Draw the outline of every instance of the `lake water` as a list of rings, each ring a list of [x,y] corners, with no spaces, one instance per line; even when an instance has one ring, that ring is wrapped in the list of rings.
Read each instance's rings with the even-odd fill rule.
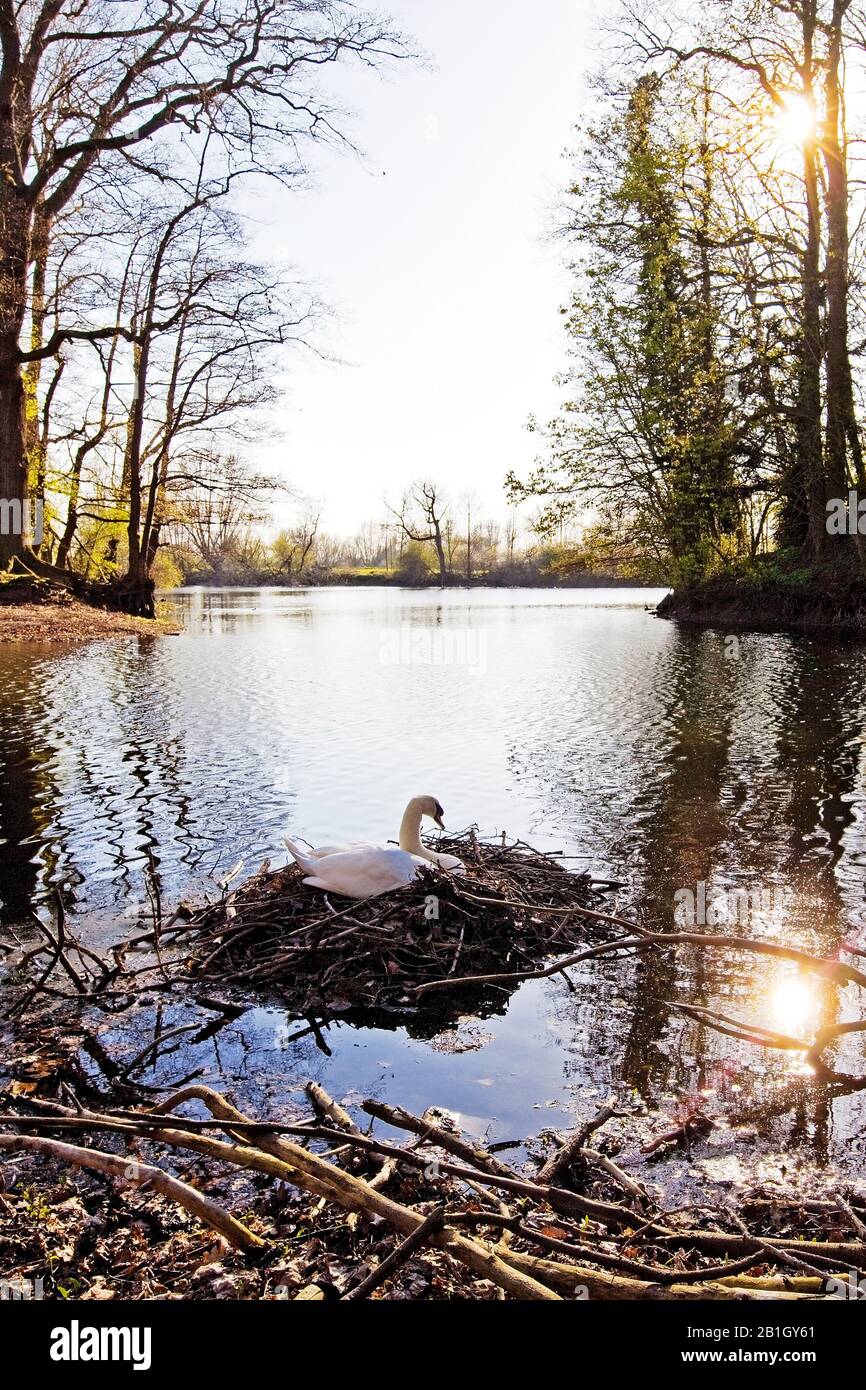
[[[283,833],[316,840],[394,838],[407,796],[430,791],[444,804],[449,830],[474,824],[578,856],[574,864],[625,881],[611,903],[651,925],[671,925],[676,904],[746,890],[764,933],[831,954],[845,938],[866,944],[866,758],[866,647],[797,636],[682,630],[648,612],[662,592],[641,589],[417,591],[356,589],[182,591],[171,597],[186,630],[179,637],[125,638],[70,650],[0,647],[0,896],[4,921],[21,922],[32,908],[48,912],[54,888],[62,888],[82,937],[100,944],[117,938],[144,911],[144,856],[153,853],[166,901],[204,890],[241,858],[251,873],[265,857],[284,863]],[[699,1095],[733,1122],[758,1123],[778,1147],[800,1144],[818,1161],[859,1155],[866,1100],[857,1092],[830,1100],[803,1072],[801,1057],[730,1040],[675,1011],[678,996],[798,1037],[825,1021],[857,1016],[857,997],[795,972],[786,962],[739,962],[685,953],[575,972],[575,993],[560,979],[526,983],[504,999],[500,1015],[461,1025],[451,1037],[333,1024],[318,1038],[271,1001],[253,1001],[245,1016],[200,1039],[190,1035],[137,1076],[149,1084],[167,1084],[193,1071],[244,1096],[263,1113],[277,1112],[311,1075],[341,1097],[375,1093],[417,1110],[436,1103],[460,1112],[465,1127],[497,1138],[521,1136],[591,1111],[614,1087],[669,1111],[684,1097]],[[112,1021],[102,1041],[132,1054],[143,1008]],[[834,1055],[845,1071],[866,1072],[863,1041],[855,1034]],[[164,1004],[165,1028],[182,1016],[182,1004]]]

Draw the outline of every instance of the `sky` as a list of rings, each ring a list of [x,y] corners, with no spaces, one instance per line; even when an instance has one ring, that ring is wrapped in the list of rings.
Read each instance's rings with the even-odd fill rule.
[[[394,64],[385,77],[359,69],[339,75],[338,94],[354,113],[347,128],[364,154],[318,152],[310,191],[261,195],[254,210],[255,244],[291,261],[336,312],[317,342],[340,361],[324,362],[304,351],[292,358],[286,397],[274,421],[274,436],[261,441],[258,461],[325,504],[322,527],[343,534],[386,515],[383,498],[395,502],[414,477],[433,475],[456,500],[471,489],[488,515],[504,514],[503,478],[509,469],[527,470],[539,446],[525,426],[530,413],[549,418],[562,395],[552,379],[565,366],[566,342],[559,310],[569,294],[563,244],[551,236],[568,166],[563,156],[586,100],[585,76],[598,64],[597,0],[537,0],[532,6],[507,0],[394,0],[386,7],[398,26],[428,57],[427,65]]]

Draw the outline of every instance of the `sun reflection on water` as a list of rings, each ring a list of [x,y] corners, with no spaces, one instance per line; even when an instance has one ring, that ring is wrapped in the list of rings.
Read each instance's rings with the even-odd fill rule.
[[[800,975],[783,977],[772,989],[769,1002],[772,1025],[777,1030],[796,1037],[803,1036],[803,1031],[810,1023],[815,1011],[816,999],[813,987]]]
[[[804,1051],[788,1050],[780,1054],[785,1060],[785,1070],[788,1076],[808,1077],[814,1074],[814,1068],[806,1059],[805,1052],[819,1024],[822,1004],[817,981],[799,973],[786,973],[772,984],[765,999],[762,1022],[767,1029],[790,1038],[803,1040]]]

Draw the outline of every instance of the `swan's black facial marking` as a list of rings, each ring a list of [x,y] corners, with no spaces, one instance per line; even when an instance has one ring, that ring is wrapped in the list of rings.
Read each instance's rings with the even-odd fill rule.
[[[433,818],[438,827],[444,830],[444,810],[438,801],[434,801],[434,814]]]

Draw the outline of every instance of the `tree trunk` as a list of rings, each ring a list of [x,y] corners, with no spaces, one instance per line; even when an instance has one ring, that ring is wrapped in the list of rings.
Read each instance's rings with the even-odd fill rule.
[[[826,487],[822,443],[821,416],[821,375],[822,353],[820,304],[821,293],[820,258],[820,217],[818,197],[817,153],[815,141],[810,139],[804,143],[803,151],[807,212],[807,232],[803,258],[800,359],[797,411],[797,438],[807,526],[808,548],[813,558],[820,559],[825,553],[827,540]]]
[[[70,483],[70,494],[66,520],[63,534],[59,543],[56,561],[58,568],[71,568],[68,564],[70,548],[76,532],[78,520],[77,502],[79,490],[79,479],[74,475]]]
[[[434,543],[437,555],[439,570],[440,586],[443,588],[447,586],[448,571],[440,523],[437,521],[434,526]]]
[[[803,141],[802,152],[806,226],[802,254],[796,403],[794,413],[796,439],[794,456],[782,479],[782,501],[778,538],[780,546],[800,549],[806,557],[817,560],[823,556],[828,538],[826,527],[826,490],[823,459],[821,373],[823,353],[821,317],[820,216],[816,138],[812,136]],[[814,109],[813,44],[817,25],[814,0],[807,0],[801,11],[803,53],[801,66],[803,99]]]
[[[161,446],[154,459],[148,503],[142,534],[142,549],[147,558],[147,574],[151,572],[159,545],[163,521],[164,501],[169,469],[173,435],[176,424],[176,399],[178,382],[183,358],[190,305],[186,303],[177,332],[170,376],[167,386],[163,437]]]
[[[28,363],[23,375],[25,399],[25,452],[27,460],[29,489],[32,497],[44,503],[46,475],[46,452],[42,445],[42,435],[40,427],[39,392],[42,362],[37,359]],[[30,349],[37,350],[43,346],[46,314],[46,282],[50,229],[49,219],[38,212],[34,219],[31,249],[33,264],[30,299]]]
[[[17,338],[3,332],[0,336],[0,501],[4,504],[18,504],[22,521],[26,508],[26,472],[24,464],[24,392],[17,361]],[[12,560],[24,554],[24,535],[12,529],[12,511],[4,505],[4,515],[9,521],[0,533],[0,569],[6,569]]]
[[[148,574],[152,572],[153,568],[161,541],[161,537],[162,523],[158,519],[154,523],[149,532],[147,550],[147,570]]]
[[[80,482],[84,459],[89,451],[88,445],[84,444],[76,452],[69,484],[69,496],[67,514],[64,530],[59,544],[56,563],[59,568],[66,568],[72,543],[76,533],[78,521],[78,504],[80,496]]]
[[[855,407],[849,347],[849,263],[848,184],[840,75],[843,17],[848,7],[848,0],[834,0],[825,82],[825,119],[821,142],[826,174],[827,251],[825,273],[827,304],[826,340],[827,450],[827,480],[829,496],[844,500],[849,485],[848,450],[850,446],[857,483],[863,483],[863,459]]]
[[[125,466],[128,471],[129,490],[128,553],[127,579],[131,585],[144,582],[146,578],[146,554],[142,552],[141,537],[142,505],[141,454],[146,390],[149,361],[149,340],[146,336],[136,356],[135,386],[131,412],[128,444]]]
[[[26,306],[30,229],[30,209],[16,189],[8,183],[0,183],[0,502],[6,503],[5,514],[9,515],[9,504],[16,504],[22,523],[15,535],[9,525],[7,534],[0,533],[0,569],[6,568],[14,559],[23,555],[26,548],[28,498],[25,441],[24,387],[19,362],[19,342]],[[7,143],[0,139],[0,150]]]

